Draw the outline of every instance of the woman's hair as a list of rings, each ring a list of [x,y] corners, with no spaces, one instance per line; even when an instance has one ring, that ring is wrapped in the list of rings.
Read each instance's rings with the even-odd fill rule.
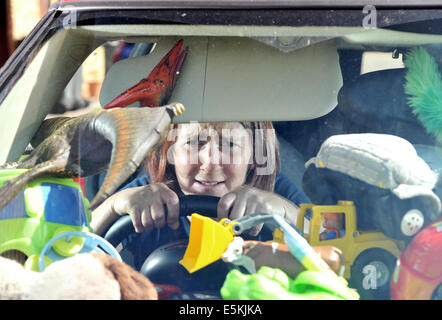
[[[253,158],[247,172],[245,184],[267,191],[273,191],[276,175],[280,168],[280,159],[279,146],[272,122],[264,121],[260,122],[240,122],[245,129],[252,133]],[[146,170],[150,177],[151,183],[157,183],[162,182],[168,184],[170,188],[179,194],[181,194],[176,175],[174,165],[169,163],[167,157],[169,148],[176,142],[172,139],[166,139],[160,146],[153,150],[149,157],[146,159],[145,166]],[[273,161],[273,166],[268,170],[269,161]],[[257,162],[258,157],[261,160],[262,163]],[[176,123],[172,129],[177,127]],[[267,161],[262,161],[265,158]]]

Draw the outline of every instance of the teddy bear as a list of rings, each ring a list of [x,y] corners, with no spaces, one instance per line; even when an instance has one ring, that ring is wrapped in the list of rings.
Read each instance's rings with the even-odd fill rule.
[[[334,205],[340,200],[353,201],[357,210],[357,230],[379,230],[390,238],[409,242],[417,232],[442,215],[442,203],[437,193],[441,184],[439,175],[418,152],[418,148],[405,139],[394,135],[374,133],[359,133],[355,134],[343,134],[331,136],[323,142],[316,156],[305,163],[306,170],[302,180],[303,190],[313,203],[318,204]]]
[[[150,280],[124,263],[109,255],[101,253],[82,253],[50,264],[43,272],[39,272],[27,270],[23,265],[11,259],[0,257],[0,300],[158,300],[158,295],[155,286]]]

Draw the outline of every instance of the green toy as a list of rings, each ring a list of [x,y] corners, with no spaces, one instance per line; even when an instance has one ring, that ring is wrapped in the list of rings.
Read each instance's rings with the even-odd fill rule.
[[[251,274],[247,275],[243,274],[236,269],[229,271],[220,293],[224,299],[255,299],[259,300],[280,299],[359,299],[358,293],[354,290],[349,288],[346,280],[334,273],[326,263],[313,249],[303,237],[282,217],[263,213],[253,213],[235,220],[223,219],[218,222],[210,218],[197,214],[192,214],[191,227],[188,247],[184,256],[180,263],[191,273],[196,271],[221,258],[230,251],[232,264],[245,267]],[[256,273],[253,260],[243,255],[240,244],[235,244],[235,239],[244,231],[261,223],[266,223],[274,229],[278,229],[283,233],[285,242],[294,258],[302,264],[307,270],[299,274],[293,282],[282,270],[268,267],[261,267]],[[233,248],[229,249],[232,244]]]
[[[426,128],[428,132],[434,135],[438,141],[442,143],[442,77],[439,71],[437,61],[422,47],[413,47],[407,54],[404,63],[408,70],[406,76],[405,92],[409,95],[408,102],[414,113]]]
[[[349,290],[342,290],[343,285],[334,283],[335,279],[328,276],[326,273],[318,271],[303,271],[294,279],[290,279],[282,270],[264,266],[259,269],[257,273],[251,274],[244,274],[236,269],[231,270],[228,274],[221,290],[222,298],[228,300],[355,300],[357,297]]]
[[[95,251],[98,244],[111,254],[119,258],[118,254],[104,239],[92,234],[89,225],[91,214],[89,208],[89,201],[83,195],[80,185],[72,179],[65,178],[44,177],[31,182],[5,207],[0,212],[0,255],[13,252],[25,258],[25,268],[36,271],[41,271],[52,262],[83,252]],[[23,173],[27,169],[15,169],[13,170],[0,170],[0,185],[5,184],[9,180]]]

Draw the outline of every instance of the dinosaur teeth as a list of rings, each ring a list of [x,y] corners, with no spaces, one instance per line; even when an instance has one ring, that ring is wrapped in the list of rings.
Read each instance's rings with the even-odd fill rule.
[[[184,105],[180,103],[176,103],[173,107],[173,111],[175,116],[181,115],[185,110],[185,109]]]

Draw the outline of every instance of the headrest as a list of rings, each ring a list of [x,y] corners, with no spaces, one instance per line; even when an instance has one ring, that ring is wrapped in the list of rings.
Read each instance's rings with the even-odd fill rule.
[[[284,52],[253,39],[242,37],[202,37],[184,37],[184,46],[189,46],[189,52],[183,66],[175,89],[170,101],[182,102],[186,107],[186,112],[174,120],[179,122],[198,121],[202,122],[235,120],[240,121],[267,120],[305,120],[319,117],[328,113],[337,105],[337,94],[342,84],[342,78],[335,41],[325,41],[288,53]],[[100,95],[100,102],[103,106],[115,97],[147,76],[164,55],[170,50],[180,38],[174,37],[160,37],[155,39],[156,45],[154,51],[149,55],[122,60],[112,65],[105,78]]]
[[[404,91],[406,68],[398,68],[372,72],[361,75],[358,79],[343,86],[340,91],[338,96],[339,108],[340,112],[346,116],[348,132],[366,132],[390,134],[399,136],[409,141],[414,144],[423,144],[434,145],[434,137],[428,133],[422,123],[418,119],[407,102],[407,96]]]

